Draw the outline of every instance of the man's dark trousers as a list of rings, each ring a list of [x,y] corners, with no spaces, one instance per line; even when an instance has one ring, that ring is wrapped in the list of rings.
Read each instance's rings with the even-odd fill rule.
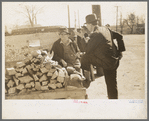
[[[107,87],[108,98],[111,99],[118,99],[118,95],[117,84],[117,69],[119,65],[119,61],[117,64],[117,67],[116,68],[111,70],[107,70],[103,68],[105,79],[105,80]],[[90,69],[89,65],[92,64],[95,66],[101,66],[101,67],[103,66],[99,64],[100,62],[100,60],[93,55],[91,54],[87,55],[84,55],[81,60],[81,64],[83,65],[81,65],[83,70],[90,70]]]

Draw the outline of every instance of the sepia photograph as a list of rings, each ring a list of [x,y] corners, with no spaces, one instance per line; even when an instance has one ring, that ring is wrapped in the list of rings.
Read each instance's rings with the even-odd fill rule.
[[[25,2],[2,2],[2,87],[2,118],[5,119],[147,119],[147,19],[147,2],[142,1],[134,2],[116,2],[112,1],[102,2],[104,1],[94,2],[77,1],[71,2]]]

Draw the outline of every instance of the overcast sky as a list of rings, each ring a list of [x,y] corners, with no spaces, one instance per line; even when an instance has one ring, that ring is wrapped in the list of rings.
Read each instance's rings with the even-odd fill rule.
[[[24,22],[28,20],[21,14],[19,14],[15,11],[22,11],[22,6],[26,5],[27,4],[31,5],[34,4],[38,7],[45,6],[43,10],[40,14],[37,15],[37,23],[42,25],[45,26],[51,26],[60,25],[69,27],[68,26],[68,12],[67,5],[69,5],[70,13],[70,23],[71,27],[74,27],[75,23],[75,14],[73,13],[76,13],[76,17],[77,21],[76,23],[78,27],[78,12],[79,10],[79,15],[80,25],[82,26],[85,21],[85,16],[92,13],[92,5],[100,5],[101,7],[101,13],[102,25],[110,24],[111,25],[115,25],[116,23],[116,7],[114,6],[119,6],[119,18],[120,16],[120,11],[122,14],[124,19],[129,13],[133,12],[138,16],[143,16],[145,17],[147,13],[147,2],[2,2],[2,12],[3,24],[10,26],[16,24],[20,25],[26,23]]]

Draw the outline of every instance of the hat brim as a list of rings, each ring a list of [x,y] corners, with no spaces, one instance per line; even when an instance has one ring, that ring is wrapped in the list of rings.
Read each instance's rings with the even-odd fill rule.
[[[92,23],[100,20],[98,20],[98,19],[90,22],[83,23],[86,24]]]

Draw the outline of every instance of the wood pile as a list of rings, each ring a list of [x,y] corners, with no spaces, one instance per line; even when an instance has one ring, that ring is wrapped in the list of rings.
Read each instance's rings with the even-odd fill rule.
[[[43,54],[32,53],[27,55],[24,61],[20,62],[17,62],[15,67],[13,68],[8,68],[6,69],[5,80],[5,93],[12,94],[16,93],[20,93],[28,91],[32,91],[41,90],[43,91],[53,89],[60,88],[64,88],[65,84],[64,81],[66,76],[68,75],[66,70],[59,65],[55,61],[45,62],[44,61],[46,57],[46,53],[45,55]]]
[[[15,67],[6,69],[5,80],[5,93],[8,94],[20,94],[32,91],[46,91],[51,89],[64,88],[66,83],[64,82],[71,80],[78,79],[82,76],[80,76],[77,78],[71,78],[74,77],[69,74],[68,73],[67,69],[61,67],[56,61],[50,60],[45,62],[45,60],[48,60],[47,56],[47,52],[37,50],[39,51],[35,51],[30,54],[26,54],[26,58],[21,62],[17,62]],[[73,69],[73,73],[70,74],[80,74],[74,70]]]

